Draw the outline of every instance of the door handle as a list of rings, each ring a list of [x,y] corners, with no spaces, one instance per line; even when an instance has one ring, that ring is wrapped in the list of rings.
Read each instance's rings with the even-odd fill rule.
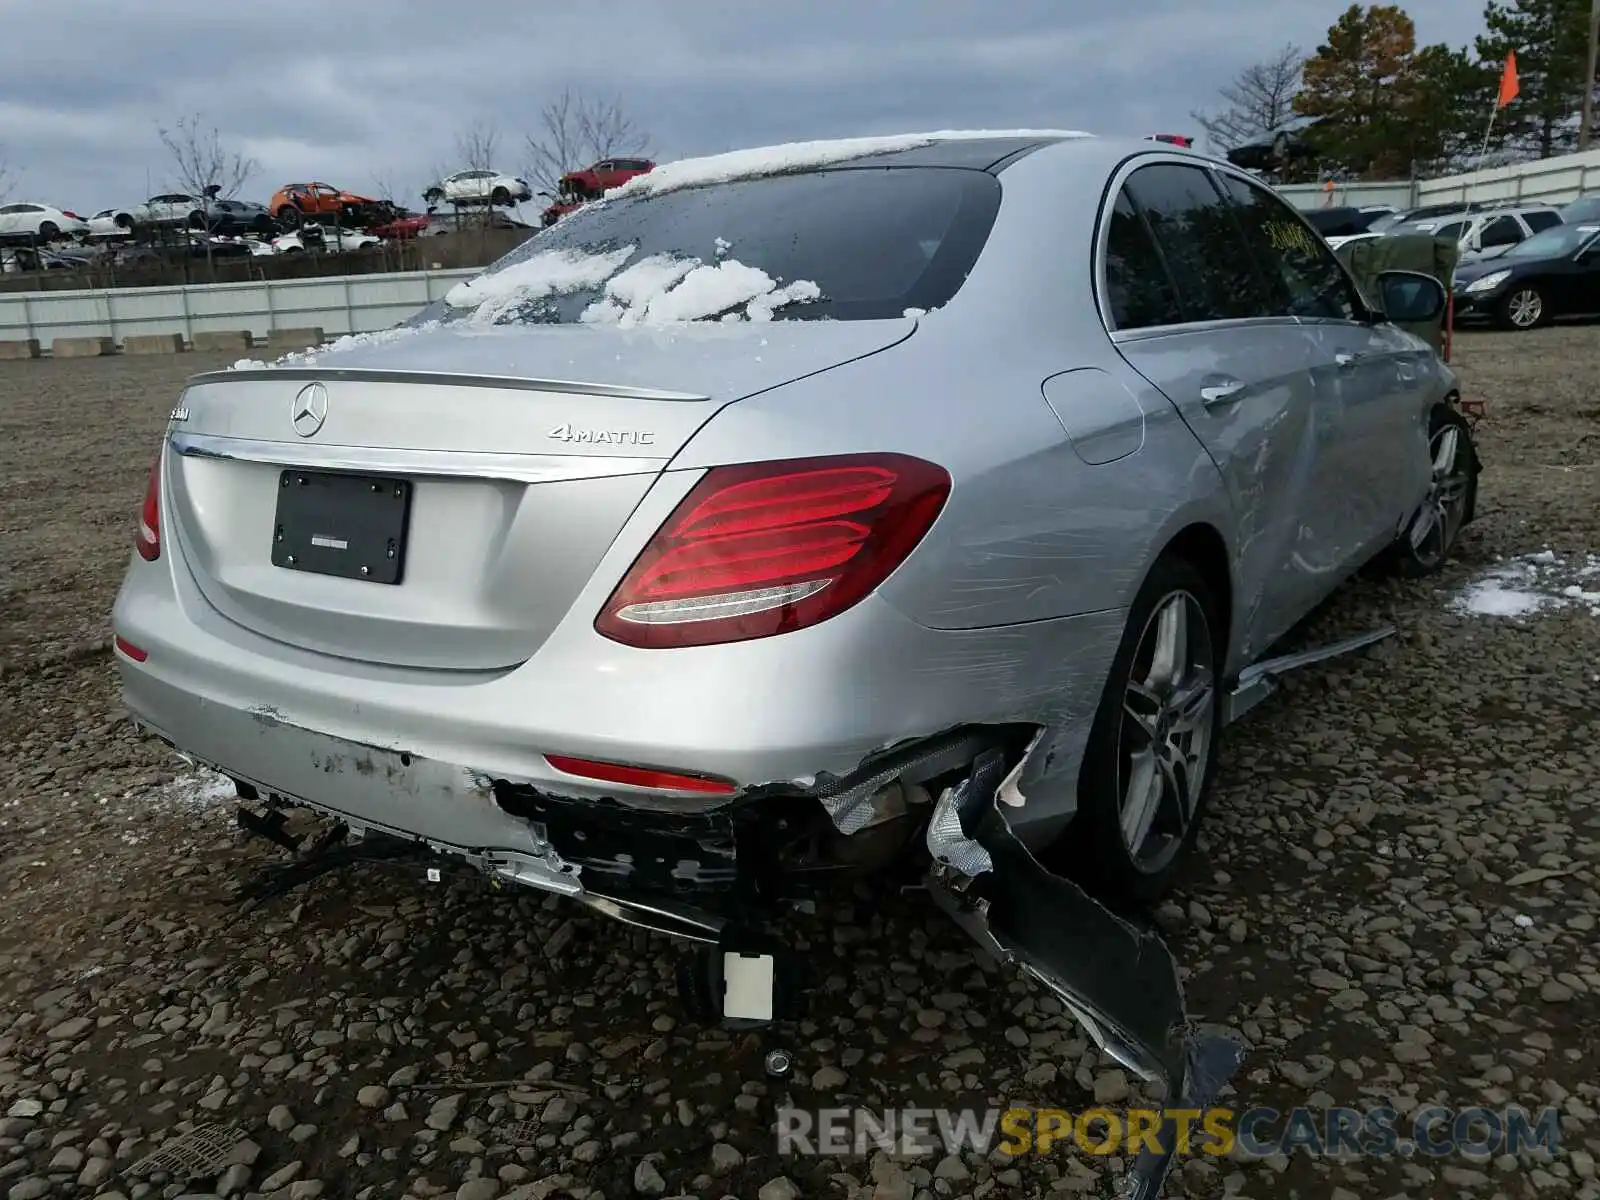
[[[1232,379],[1201,387],[1200,396],[1204,406],[1209,407],[1230,402],[1243,388],[1243,383]]]

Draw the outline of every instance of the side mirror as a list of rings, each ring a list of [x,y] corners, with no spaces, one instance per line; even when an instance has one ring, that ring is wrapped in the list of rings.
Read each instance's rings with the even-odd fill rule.
[[[1435,320],[1444,312],[1448,298],[1444,286],[1433,276],[1419,272],[1403,271],[1385,271],[1378,275],[1377,280],[1380,302],[1384,317],[1396,323],[1428,322]]]

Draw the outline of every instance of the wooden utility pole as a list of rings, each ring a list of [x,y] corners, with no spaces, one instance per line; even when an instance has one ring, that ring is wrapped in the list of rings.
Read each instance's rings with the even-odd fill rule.
[[[1587,51],[1587,60],[1578,145],[1580,152],[1589,149],[1593,130],[1595,80],[1597,71],[1597,52],[1600,48],[1600,0],[1592,0]]]

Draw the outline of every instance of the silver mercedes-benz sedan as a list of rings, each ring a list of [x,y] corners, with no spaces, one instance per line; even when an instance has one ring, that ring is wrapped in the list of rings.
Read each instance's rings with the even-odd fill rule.
[[[1225,724],[1271,687],[1271,647],[1358,567],[1384,557],[1415,573],[1437,566],[1472,513],[1477,466],[1451,372],[1426,343],[1392,322],[1436,319],[1445,291],[1431,276],[1391,272],[1366,296],[1298,212],[1240,169],[1163,144],[1023,130],[811,143],[668,164],[567,217],[397,329],[191,380],[164,436],[113,624],[127,703],[139,721],[270,809],[306,805],[357,836],[404,843],[653,927],[711,940],[812,884],[910,862],[930,866],[938,895],[980,935],[1058,988],[1101,1039],[1149,1073],[1186,1076],[1172,963],[1115,907],[1159,896],[1195,837]]]

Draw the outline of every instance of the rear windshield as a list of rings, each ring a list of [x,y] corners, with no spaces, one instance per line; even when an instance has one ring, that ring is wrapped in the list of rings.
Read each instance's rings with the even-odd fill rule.
[[[1000,197],[1000,182],[988,173],[967,169],[922,167],[856,168],[763,177],[636,197],[615,198],[573,211],[418,315],[415,322],[470,320],[477,324],[569,323],[655,325],[687,320],[882,319],[942,306],[952,298],[971,270],[992,227]]]

